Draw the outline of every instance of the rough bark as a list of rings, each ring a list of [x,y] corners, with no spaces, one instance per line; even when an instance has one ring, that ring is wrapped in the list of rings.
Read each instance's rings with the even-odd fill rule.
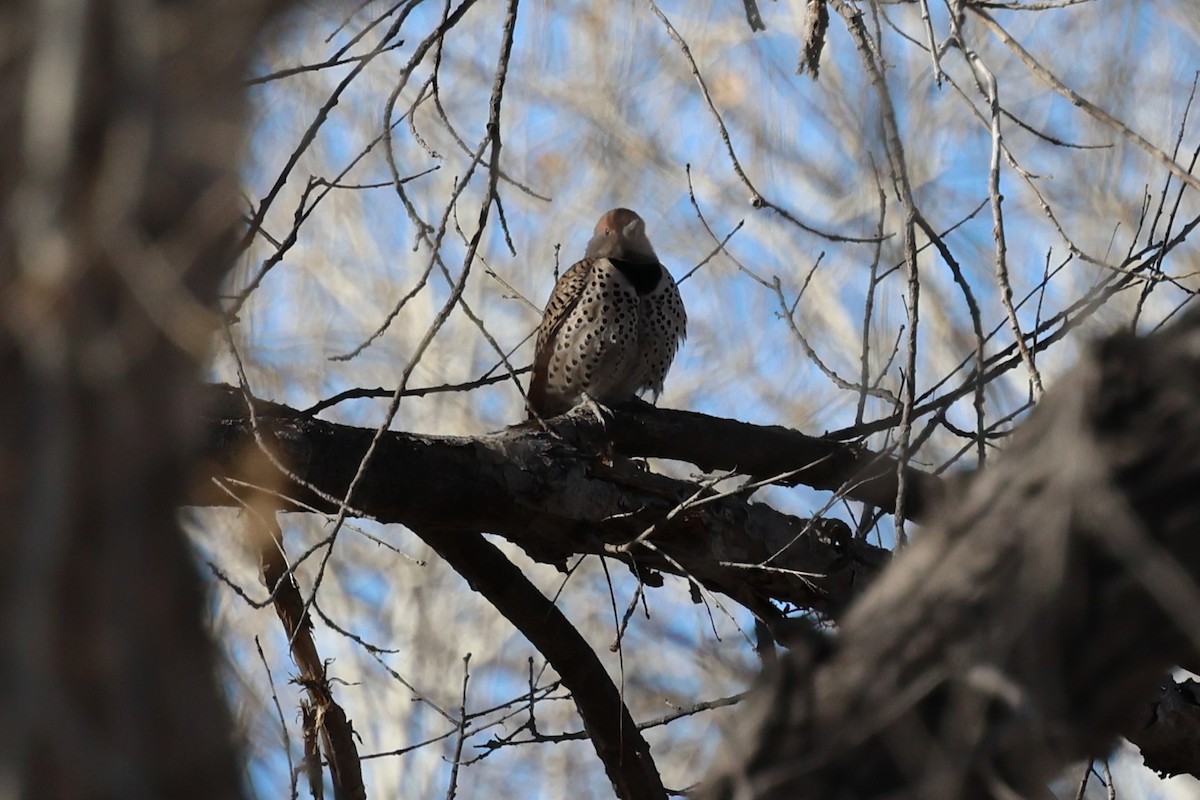
[[[842,618],[836,639],[781,660],[779,670],[764,683],[724,766],[709,780],[708,798],[983,798],[1044,795],[1047,782],[1069,761],[1106,754],[1120,732],[1146,730],[1146,703],[1170,666],[1195,654],[1200,633],[1200,410],[1200,316],[1192,315],[1171,329],[1140,339],[1123,333],[1095,346],[1082,364],[1051,390],[1002,455],[956,500],[948,501],[938,522],[905,551]]]
[[[1146,766],[1164,776],[1187,774],[1200,778],[1200,683],[1190,679],[1178,682],[1165,679],[1158,690],[1139,710],[1132,725],[1124,730],[1125,737],[1140,750]]]

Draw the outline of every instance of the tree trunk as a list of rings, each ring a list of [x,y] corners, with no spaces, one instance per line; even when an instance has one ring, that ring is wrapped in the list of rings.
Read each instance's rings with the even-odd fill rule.
[[[176,519],[194,450],[199,362],[215,329],[211,306],[228,262],[238,203],[235,178],[242,140],[244,66],[266,10],[261,3],[227,0],[203,3],[27,2],[4,4],[0,24],[6,39],[0,76],[0,370],[0,484],[4,509],[0,530],[0,771],[22,797],[222,798],[241,795],[241,772],[235,760],[230,719],[214,675],[215,651],[202,625],[202,594],[192,558]]]
[[[836,638],[785,659],[757,694],[756,713],[747,716],[724,764],[710,781],[705,798],[987,798],[1044,796],[1047,783],[1071,760],[1106,754],[1118,734],[1145,723],[1145,707],[1167,670],[1200,650],[1200,410],[1200,315],[1193,314],[1172,328],[1141,339],[1122,333],[1094,347],[1083,363],[1051,390],[1008,447],[870,588],[843,618]]]

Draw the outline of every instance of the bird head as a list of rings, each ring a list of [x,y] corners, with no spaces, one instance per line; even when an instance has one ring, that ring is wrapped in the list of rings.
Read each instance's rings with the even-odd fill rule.
[[[644,221],[636,212],[625,208],[616,208],[605,213],[599,220],[594,229],[594,234],[587,247],[586,256],[592,258],[609,258],[642,263],[657,263],[658,259],[646,234]]]

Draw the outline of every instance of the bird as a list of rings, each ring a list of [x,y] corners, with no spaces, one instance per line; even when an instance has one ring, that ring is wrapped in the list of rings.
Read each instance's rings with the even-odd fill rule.
[[[528,400],[529,418],[556,416],[585,401],[603,406],[626,402],[647,389],[658,399],[667,373],[686,334],[687,317],[676,282],[658,258],[646,234],[644,219],[628,208],[615,208],[602,215],[596,224],[584,258],[567,270],[554,286],[538,329]]]

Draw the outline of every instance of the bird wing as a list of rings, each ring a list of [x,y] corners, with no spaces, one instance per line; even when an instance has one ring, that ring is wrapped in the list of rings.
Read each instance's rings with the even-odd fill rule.
[[[555,285],[548,300],[542,320],[538,327],[534,360],[528,399],[532,417],[534,412],[540,413],[545,408],[547,376],[550,360],[553,353],[553,343],[564,322],[578,303],[597,259],[585,259],[576,263],[561,276]]]

